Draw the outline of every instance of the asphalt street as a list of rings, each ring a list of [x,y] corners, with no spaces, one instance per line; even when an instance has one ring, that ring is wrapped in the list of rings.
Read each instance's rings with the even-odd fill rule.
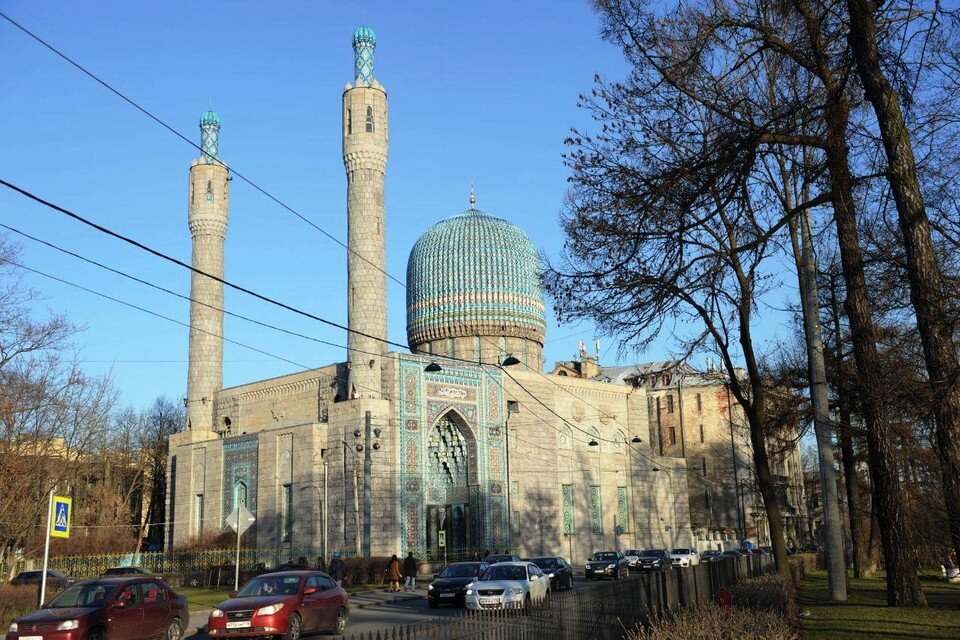
[[[371,604],[361,608],[353,607],[344,637],[349,639],[354,634],[381,631],[395,626],[415,623],[458,614],[463,609],[456,607],[441,607],[435,610],[429,609],[425,596],[420,595],[426,592],[421,589],[421,593],[409,598],[413,594],[400,594],[401,599],[394,603]],[[206,625],[209,610],[192,612],[189,624],[185,634],[187,640],[208,640],[209,636],[197,630]],[[575,581],[575,589],[591,588],[588,584],[578,577]],[[334,637],[322,634],[315,634],[315,637]],[[562,597],[565,592],[557,592],[556,596]]]

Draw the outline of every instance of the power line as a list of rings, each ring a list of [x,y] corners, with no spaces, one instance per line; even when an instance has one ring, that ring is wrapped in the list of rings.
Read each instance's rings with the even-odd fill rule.
[[[202,153],[203,149],[179,131],[106,81],[61,51],[45,40],[22,25],[0,10],[0,16],[11,24],[49,50],[159,125]],[[404,283],[396,278],[380,267],[349,247],[347,243],[343,242],[273,194],[243,174],[216,158],[216,162],[228,169],[241,180],[281,207],[312,227],[326,237],[369,264],[392,280],[405,287]]]

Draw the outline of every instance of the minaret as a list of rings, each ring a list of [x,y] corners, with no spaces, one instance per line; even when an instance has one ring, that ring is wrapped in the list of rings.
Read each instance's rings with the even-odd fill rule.
[[[228,218],[229,196],[229,170],[218,158],[219,115],[212,111],[207,111],[200,117],[201,145],[201,157],[192,161],[190,171],[188,222],[192,238],[192,264],[194,268],[207,274],[222,278],[224,273],[224,243]],[[189,357],[187,389],[187,428],[196,431],[214,431],[214,393],[222,389],[223,331],[223,284],[209,277],[193,272],[191,282]]]
[[[348,325],[352,332],[348,335],[349,387],[350,398],[381,398],[381,360],[386,351],[384,341],[387,336],[384,180],[388,146],[387,98],[385,90],[374,78],[374,55],[376,40],[374,32],[369,27],[359,27],[354,34],[355,70],[353,84],[347,84],[343,96],[343,154],[348,186]]]

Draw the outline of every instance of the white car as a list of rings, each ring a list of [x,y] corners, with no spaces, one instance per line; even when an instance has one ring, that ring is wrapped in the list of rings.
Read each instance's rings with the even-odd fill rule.
[[[695,548],[673,548],[670,554],[672,565],[676,567],[686,567],[695,566],[700,563],[700,555]]]
[[[535,564],[528,562],[503,562],[490,565],[477,581],[466,586],[465,603],[468,610],[519,608],[525,608],[535,604],[543,603],[550,595],[550,579]]]

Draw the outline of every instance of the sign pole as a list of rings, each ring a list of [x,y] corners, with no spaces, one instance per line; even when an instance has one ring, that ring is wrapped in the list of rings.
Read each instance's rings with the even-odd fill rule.
[[[42,608],[45,598],[45,588],[46,588],[49,553],[53,512],[54,488],[51,488],[49,495],[48,504],[44,553],[43,570],[39,598],[39,604]]]
[[[237,513],[237,521],[236,525],[237,537],[236,551],[235,574],[235,591],[239,589],[240,558],[240,544],[241,530],[240,526],[241,510],[238,506]]]

